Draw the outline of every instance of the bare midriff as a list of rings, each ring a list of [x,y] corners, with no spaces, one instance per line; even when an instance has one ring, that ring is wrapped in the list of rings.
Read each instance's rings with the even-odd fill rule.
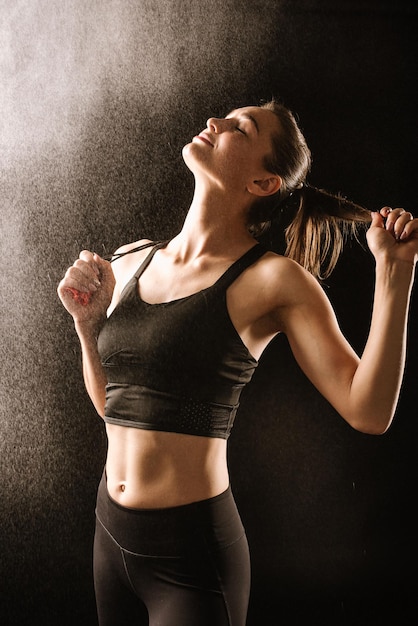
[[[107,485],[109,494],[120,505],[131,508],[160,508],[176,506],[195,502],[216,496],[228,488],[229,480],[226,457],[227,443],[224,439],[146,430],[110,424],[106,424],[108,439],[108,450],[106,464]]]

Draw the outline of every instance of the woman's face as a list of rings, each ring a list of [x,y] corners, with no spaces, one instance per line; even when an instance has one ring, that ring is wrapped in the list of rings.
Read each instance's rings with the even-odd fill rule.
[[[203,175],[206,180],[224,189],[234,191],[247,189],[252,182],[269,175],[264,166],[264,159],[272,150],[272,134],[279,132],[279,122],[275,114],[266,109],[251,106],[237,109],[233,111],[224,118],[210,118],[205,129],[183,148],[183,157],[188,167],[196,176]]]

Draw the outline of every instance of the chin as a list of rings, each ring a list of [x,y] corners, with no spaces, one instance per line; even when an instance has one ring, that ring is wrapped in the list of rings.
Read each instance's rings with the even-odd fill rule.
[[[191,142],[187,144],[182,148],[182,156],[185,163],[188,168],[192,171],[202,166],[204,161],[202,158],[202,156],[197,149],[196,143]]]
[[[190,148],[191,144],[186,144],[182,149],[182,156],[185,163],[188,168],[190,169],[190,168],[189,164],[192,159],[190,155]]]
[[[189,152],[192,145],[192,143],[190,142],[183,146],[182,150],[182,154],[183,158],[186,158],[187,153]]]

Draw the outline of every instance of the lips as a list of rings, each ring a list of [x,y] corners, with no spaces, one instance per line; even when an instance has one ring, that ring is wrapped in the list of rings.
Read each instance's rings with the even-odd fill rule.
[[[196,138],[202,141],[208,145],[212,147],[214,147],[210,140],[209,141],[208,137],[202,134],[199,134]]]

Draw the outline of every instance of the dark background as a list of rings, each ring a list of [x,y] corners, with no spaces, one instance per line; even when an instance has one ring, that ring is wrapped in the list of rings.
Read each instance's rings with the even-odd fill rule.
[[[0,240],[1,244],[0,301],[0,621],[3,626],[96,624],[91,566],[95,495],[105,456],[104,427],[86,396],[81,376],[80,353],[72,323],[56,297],[56,285],[83,247],[103,253],[140,237],[161,238],[173,236],[180,227],[192,194],[192,178],[180,159],[181,149],[212,115],[277,95],[297,114],[315,158],[310,183],[343,193],[373,210],[387,204],[416,210],[416,68],[417,2],[226,0],[66,0],[7,0],[0,3]],[[414,509],[417,490],[417,302],[413,298],[406,377],[395,421],[387,434],[377,438],[354,432],[305,380],[290,354],[285,338],[276,339],[264,354],[252,386],[246,390],[230,443],[231,480],[249,537],[253,561],[253,586],[249,625],[371,626],[391,623],[401,626],[412,624],[417,613],[416,584],[417,533]],[[373,265],[369,251],[352,241],[325,288],[336,309],[343,331],[358,350],[362,350],[370,317]],[[273,247],[281,250],[278,236]]]

